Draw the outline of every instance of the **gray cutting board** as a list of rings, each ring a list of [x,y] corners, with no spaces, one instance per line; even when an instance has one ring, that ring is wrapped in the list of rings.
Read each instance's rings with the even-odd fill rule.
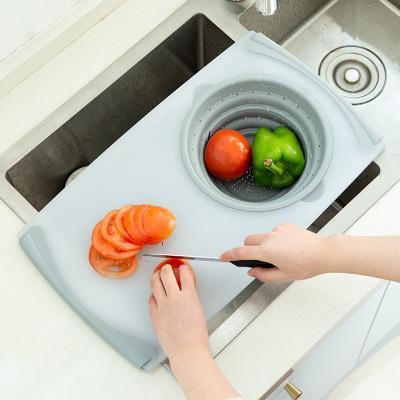
[[[151,324],[148,310],[149,284],[155,260],[140,258],[137,271],[133,276],[120,280],[106,279],[94,272],[87,261],[93,226],[109,211],[130,203],[151,203],[167,207],[176,215],[177,225],[174,235],[164,244],[147,249],[156,252],[183,253],[216,256],[228,248],[241,244],[243,237],[250,233],[268,231],[280,222],[289,221],[307,228],[377,155],[382,147],[379,138],[359,123],[344,103],[291,56],[262,35],[249,33],[187,82],[126,133],[38,214],[20,234],[21,245],[36,266],[72,307],[103,337],[134,364],[141,368],[150,369],[159,364],[164,357]],[[306,199],[283,209],[266,212],[245,212],[224,206],[202,193],[187,174],[180,156],[180,130],[185,116],[198,95],[215,84],[244,75],[265,76],[266,70],[273,79],[284,79],[286,83],[294,85],[307,96],[314,96],[335,125],[332,161],[320,188]],[[207,317],[211,317],[251,282],[245,270],[222,263],[193,263],[198,283],[198,289]]]

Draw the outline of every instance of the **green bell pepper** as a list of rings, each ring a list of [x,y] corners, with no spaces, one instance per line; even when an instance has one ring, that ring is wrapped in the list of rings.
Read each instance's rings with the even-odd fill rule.
[[[281,126],[272,131],[265,127],[258,128],[252,144],[252,157],[253,175],[257,183],[263,186],[278,189],[282,189],[291,186],[302,173],[305,167],[305,159],[300,144],[294,133],[286,127]]]

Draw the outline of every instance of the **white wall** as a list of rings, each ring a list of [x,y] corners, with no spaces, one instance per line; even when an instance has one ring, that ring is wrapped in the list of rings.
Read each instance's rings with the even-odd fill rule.
[[[0,0],[0,62],[9,55],[21,47],[40,32],[57,20],[71,8],[82,0]]]

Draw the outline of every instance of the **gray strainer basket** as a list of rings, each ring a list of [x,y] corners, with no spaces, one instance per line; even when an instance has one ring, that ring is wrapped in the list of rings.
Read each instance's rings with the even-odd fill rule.
[[[201,190],[216,201],[233,208],[249,211],[266,211],[285,207],[302,199],[313,191],[321,181],[327,170],[332,156],[332,131],[329,123],[313,100],[304,98],[302,94],[287,85],[264,78],[231,80],[209,90],[195,103],[185,119],[181,135],[181,152],[184,164],[191,178]],[[250,169],[240,180],[228,181],[216,180],[208,174],[204,161],[204,150],[209,137],[222,127],[238,130],[252,142],[254,134],[259,127],[266,126],[272,129],[284,124],[295,132],[302,145],[306,160],[306,166],[303,173],[293,186],[284,190],[275,190],[261,187],[254,181]]]

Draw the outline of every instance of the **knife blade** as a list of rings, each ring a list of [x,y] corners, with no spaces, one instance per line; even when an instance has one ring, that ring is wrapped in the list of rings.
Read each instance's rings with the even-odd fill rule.
[[[238,260],[230,261],[222,260],[216,257],[197,256],[189,255],[164,254],[163,254],[147,253],[142,256],[160,258],[165,258],[182,259],[195,261],[216,262],[229,262],[234,265],[238,267],[245,267],[252,268],[256,267],[265,268],[276,268],[273,264],[266,262],[258,260]]]

